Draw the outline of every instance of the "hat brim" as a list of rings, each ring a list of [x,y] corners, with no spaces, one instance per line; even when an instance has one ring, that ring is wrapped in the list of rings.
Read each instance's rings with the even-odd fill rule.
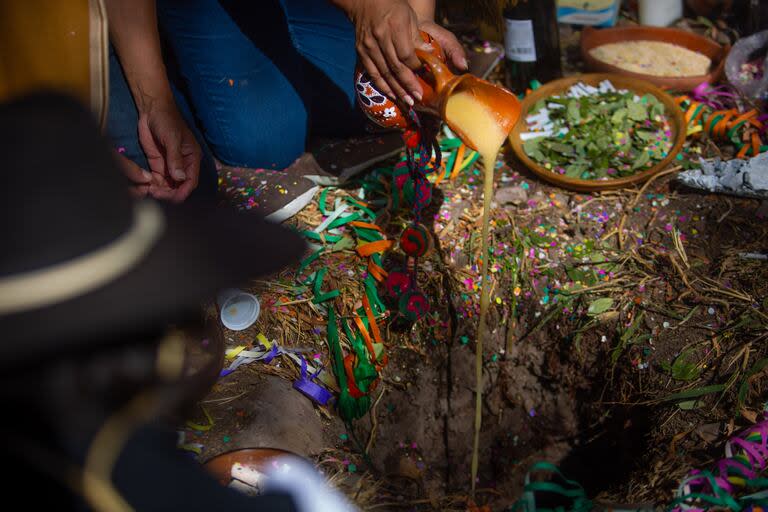
[[[306,244],[300,235],[282,226],[266,221],[254,213],[188,205],[177,207],[163,206],[166,221],[163,234],[146,255],[129,270],[106,285],[73,299],[57,304],[0,317],[0,331],[7,342],[0,344],[0,366],[19,365],[32,358],[51,356],[87,347],[92,350],[98,342],[107,345],[112,339],[124,338],[127,333],[141,332],[165,325],[197,308],[223,288],[244,285],[249,279],[273,273],[299,260],[306,249]]]

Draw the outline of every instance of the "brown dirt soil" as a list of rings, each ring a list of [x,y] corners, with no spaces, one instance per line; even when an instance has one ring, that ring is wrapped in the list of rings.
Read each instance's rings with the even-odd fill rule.
[[[494,210],[495,241],[507,247],[493,261],[501,267],[494,277],[494,303],[489,320],[491,333],[485,347],[483,416],[478,501],[502,511],[520,497],[524,477],[531,463],[542,459],[558,464],[567,476],[581,482],[590,497],[603,502],[667,504],[679,478],[692,468],[705,466],[721,456],[723,440],[735,429],[750,423],[765,396],[765,372],[749,376],[751,366],[765,356],[767,263],[739,258],[739,253],[768,251],[764,208],[756,201],[701,194],[676,187],[669,177],[660,178],[646,189],[592,195],[572,194],[537,182],[524,172],[505,167],[499,172],[497,188],[523,186],[528,200],[516,205],[498,204]],[[314,459],[366,510],[465,510],[469,481],[474,412],[474,348],[477,290],[468,290],[466,280],[473,277],[480,248],[471,234],[479,228],[479,178],[471,173],[442,187],[433,204],[438,246],[425,263],[421,286],[433,299],[433,315],[408,328],[393,319],[382,324],[390,358],[369,415],[345,428],[333,410],[315,406],[313,421],[306,416],[311,402],[286,385],[273,402],[264,402],[264,378],[294,380],[299,373],[292,363],[253,364],[220,381],[204,404],[216,422],[210,431],[188,435],[203,445],[203,460],[239,445],[242,439],[266,439],[274,446],[308,428],[307,442],[281,444]],[[289,273],[254,285],[265,311],[254,327],[242,333],[224,333],[228,346],[252,343],[259,331],[287,346],[326,353],[322,315],[304,303],[276,307],[288,292]],[[353,304],[357,292],[348,270],[359,264],[354,253],[341,252],[326,261],[331,286],[348,290]],[[691,403],[667,399],[675,392],[715,384],[729,384],[724,392],[704,395]],[[297,430],[263,434],[277,423],[275,413],[263,409],[265,403],[290,419],[299,408],[304,419],[292,422]],[[674,365],[684,351],[693,364],[686,378],[673,375]],[[603,296],[614,299],[608,311],[591,316],[586,307]],[[299,217],[302,225],[317,226],[318,213],[312,206]],[[565,286],[577,270],[584,281],[580,287]],[[400,229],[396,216],[386,229],[395,237]],[[744,402],[736,396],[740,386],[748,391]]]

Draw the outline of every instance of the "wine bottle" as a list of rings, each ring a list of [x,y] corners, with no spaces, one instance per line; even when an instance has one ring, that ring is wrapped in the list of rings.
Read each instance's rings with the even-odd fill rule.
[[[768,19],[766,18],[767,10],[765,3],[758,0],[742,0],[736,3],[736,7],[735,18],[739,21],[738,28],[741,37],[747,37],[767,28]]]
[[[510,0],[503,12],[505,24],[506,84],[509,89],[517,93],[524,93],[534,78],[542,83],[561,77],[562,72],[556,4],[555,0]]]

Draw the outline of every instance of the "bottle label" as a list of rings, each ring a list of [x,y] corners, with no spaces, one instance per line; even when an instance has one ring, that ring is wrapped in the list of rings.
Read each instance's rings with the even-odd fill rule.
[[[505,48],[506,54],[506,58],[518,62],[533,62],[537,61],[533,24],[531,20],[522,20],[506,19]]]

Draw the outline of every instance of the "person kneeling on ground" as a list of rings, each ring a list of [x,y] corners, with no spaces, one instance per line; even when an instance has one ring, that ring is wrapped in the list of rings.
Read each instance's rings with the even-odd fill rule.
[[[467,63],[463,48],[454,35],[434,22],[436,0],[270,0],[255,2],[240,0],[106,0],[112,45],[110,53],[110,108],[107,131],[119,152],[136,194],[183,202],[197,185],[215,194],[217,179],[214,157],[227,166],[242,167],[240,181],[252,183],[257,190],[254,209],[279,222],[309,204],[317,188],[314,182],[301,176],[314,170],[301,168],[299,157],[306,151],[309,136],[344,137],[364,133],[364,115],[355,107],[354,70],[358,59],[382,92],[411,105],[422,96],[413,71],[421,66],[414,49],[422,43],[418,30],[426,31],[439,42],[455,67],[466,71]],[[296,161],[289,173],[282,172]],[[256,181],[249,181],[257,168]]]

